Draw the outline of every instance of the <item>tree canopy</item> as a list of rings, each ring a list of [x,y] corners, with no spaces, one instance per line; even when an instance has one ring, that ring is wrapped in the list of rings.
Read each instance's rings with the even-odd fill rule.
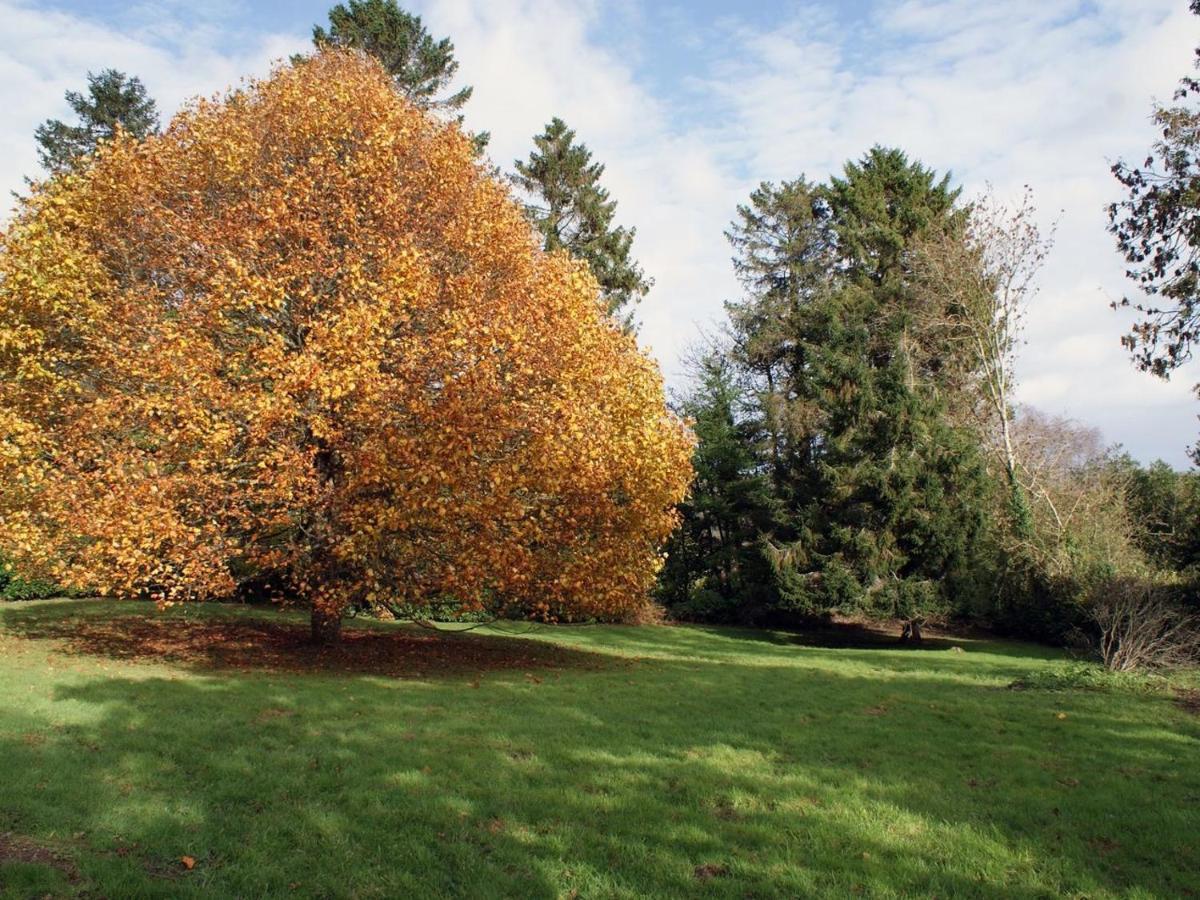
[[[631,254],[635,231],[613,224],[617,203],[600,183],[605,166],[592,160],[591,152],[562,120],[555,117],[534,140],[535,146],[528,159],[515,161],[515,183],[532,198],[527,207],[528,214],[542,236],[545,250],[564,249],[587,263],[600,285],[604,303],[609,313],[631,328],[632,307],[649,291],[651,284]]]
[[[1174,106],[1155,105],[1153,119],[1161,134],[1140,166],[1118,161],[1111,170],[1129,196],[1109,205],[1109,229],[1128,265],[1127,274],[1144,296],[1123,298],[1113,306],[1134,308],[1141,316],[1122,340],[1137,366],[1164,379],[1191,359],[1200,336],[1200,111],[1194,100],[1200,92],[1200,79],[1185,76],[1176,92]],[[1200,441],[1192,450],[1193,459],[1200,463]],[[1200,0],[1192,0],[1191,11],[1200,16]],[[1196,50],[1196,66],[1200,68],[1200,49]]]
[[[378,59],[403,95],[421,108],[459,110],[471,97],[474,88],[466,86],[447,96],[440,96],[450,85],[460,66],[454,56],[454,46],[449,38],[434,39],[423,25],[421,18],[400,8],[395,0],[351,0],[334,6],[329,12],[329,29],[314,25],[313,40],[315,45],[359,49]]]
[[[454,55],[454,45],[448,37],[437,40],[429,33],[420,17],[401,8],[395,0],[351,0],[334,6],[329,12],[329,29],[313,26],[314,46],[361,50],[377,59],[392,78],[397,89],[419,108],[457,113],[456,121],[462,122],[461,110],[473,94],[473,86],[467,85],[447,94],[460,66]],[[488,132],[473,134],[476,151],[481,153],[489,140]]]
[[[25,570],[112,595],[177,600],[221,596],[267,571],[313,610],[314,635],[330,638],[348,604],[450,600],[469,610],[509,600],[536,614],[617,615],[643,602],[690,476],[690,437],[665,406],[658,368],[600,313],[595,277],[565,253],[537,250],[522,211],[476,161],[470,139],[404,100],[381,65],[358,54],[328,49],[216,101],[194,101],[164,134],[140,142],[118,133],[87,169],[37,185],[2,237],[0,265],[0,544]]]
[[[39,162],[52,174],[72,168],[78,159],[94,153],[99,142],[112,139],[119,129],[136,138],[144,138],[158,130],[158,115],[155,101],[149,97],[141,80],[111,68],[95,74],[89,72],[87,94],[68,90],[64,96],[79,120],[75,126],[56,119],[47,120],[36,129],[35,137],[39,147]]]

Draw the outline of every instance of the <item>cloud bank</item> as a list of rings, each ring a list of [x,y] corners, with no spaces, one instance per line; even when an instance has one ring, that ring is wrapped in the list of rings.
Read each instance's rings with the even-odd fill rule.
[[[738,294],[723,233],[735,208],[759,181],[807,176],[820,181],[875,143],[899,146],[931,167],[952,172],[969,196],[991,184],[1001,197],[1032,186],[1046,227],[1057,221],[1057,240],[1030,315],[1020,366],[1020,400],[1094,424],[1143,460],[1160,456],[1180,466],[1199,429],[1191,386],[1200,380],[1197,363],[1165,383],[1134,370],[1118,342],[1129,320],[1106,305],[1126,292],[1122,264],[1105,229],[1104,205],[1120,195],[1107,167],[1117,158],[1141,159],[1155,135],[1149,119],[1151,100],[1168,100],[1200,40],[1200,23],[1181,0],[1015,0],[996,5],[964,0],[883,0],[854,6],[830,3],[739,10],[716,17],[689,9],[632,0],[610,4],[548,0],[426,0],[413,4],[436,35],[450,34],[456,46],[462,80],[476,87],[466,115],[469,128],[491,130],[493,159],[507,170],[553,114],[563,116],[603,163],[622,223],[638,227],[635,252],[656,284],[640,310],[641,336],[677,384],[687,347],[722,320],[722,303]],[[43,118],[66,114],[62,91],[82,86],[85,71],[114,65],[142,78],[167,114],[189,95],[212,93],[306,46],[311,24],[323,18],[326,3],[284,4],[277,10],[231,1],[136,3],[108,16],[62,4],[49,12],[9,0],[0,0],[0,82],[10,86],[0,130],[0,188],[17,191],[37,166],[31,132]]]

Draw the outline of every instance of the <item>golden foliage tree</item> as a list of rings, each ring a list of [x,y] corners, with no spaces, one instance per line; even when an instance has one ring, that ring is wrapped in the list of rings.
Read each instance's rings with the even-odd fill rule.
[[[690,476],[688,431],[666,410],[658,369],[600,308],[596,283],[584,266],[559,253],[543,253],[508,191],[475,162],[470,140],[401,99],[379,65],[351,52],[330,50],[216,100],[193,102],[160,135],[141,142],[119,135],[78,172],[35,186],[0,242],[0,546],[27,569],[112,595],[154,597],[166,602],[226,595],[251,574],[281,572],[291,595],[312,606],[314,638],[336,638],[343,610],[351,603],[453,601],[473,610],[500,598],[541,614],[620,615],[643,601]]]

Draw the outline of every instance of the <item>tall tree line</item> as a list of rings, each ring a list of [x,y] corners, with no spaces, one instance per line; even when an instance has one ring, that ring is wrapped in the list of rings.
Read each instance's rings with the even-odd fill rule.
[[[903,620],[907,636],[918,639],[923,621],[991,603],[1009,562],[996,548],[1020,543],[1000,540],[998,531],[1019,537],[1029,527],[1013,431],[1011,355],[1019,330],[1020,306],[1047,246],[1025,205],[1012,212],[964,202],[950,180],[893,148],[875,147],[824,184],[798,179],[760,185],[740,208],[727,233],[743,297],[728,304],[728,327],[719,345],[704,356],[694,388],[679,405],[696,422],[698,478],[660,583],[664,600],[685,615],[760,620],[842,613]],[[716,462],[726,466],[722,479],[706,477]]]

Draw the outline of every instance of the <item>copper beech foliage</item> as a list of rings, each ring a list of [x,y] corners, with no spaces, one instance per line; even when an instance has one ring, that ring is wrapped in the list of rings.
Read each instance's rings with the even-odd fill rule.
[[[414,602],[452,598],[468,609],[500,596],[541,614],[619,615],[640,605],[659,565],[659,551],[689,480],[691,439],[684,425],[666,410],[659,370],[599,308],[597,285],[584,266],[559,253],[543,254],[507,190],[476,163],[469,138],[404,102],[378,64],[345,51],[327,51],[218,99],[194,101],[160,135],[141,142],[118,135],[83,170],[36,186],[3,236],[0,248],[0,547],[24,567],[106,595],[151,595],[166,602],[228,595],[248,572],[283,572],[291,595],[331,618],[355,600]]]

